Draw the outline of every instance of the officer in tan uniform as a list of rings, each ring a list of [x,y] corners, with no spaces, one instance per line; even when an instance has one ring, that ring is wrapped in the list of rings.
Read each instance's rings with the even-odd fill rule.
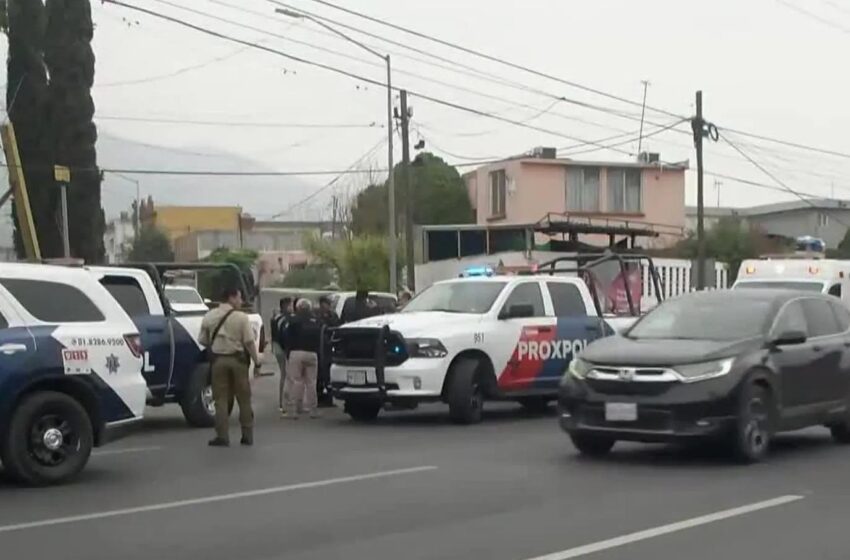
[[[209,446],[224,447],[229,445],[228,423],[230,411],[234,396],[239,406],[239,418],[242,431],[241,445],[253,445],[253,412],[251,402],[250,367],[251,361],[259,367],[260,361],[254,336],[248,316],[241,310],[243,303],[241,291],[237,288],[233,287],[225,290],[222,304],[206,314],[202,321],[199,343],[208,348],[211,364],[211,383],[216,412],[215,419],[216,437],[209,442]]]

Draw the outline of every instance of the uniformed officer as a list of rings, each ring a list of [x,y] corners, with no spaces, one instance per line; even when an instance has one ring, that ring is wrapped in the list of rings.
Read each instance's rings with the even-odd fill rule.
[[[318,404],[320,408],[333,407],[333,398],[330,386],[330,369],[331,365],[330,352],[330,329],[340,326],[340,319],[336,312],[332,309],[331,301],[328,296],[322,296],[319,300],[319,307],[318,318],[322,328],[322,334],[321,338],[318,359],[319,357],[317,388]]]
[[[242,431],[241,445],[253,445],[253,412],[251,403],[250,366],[252,361],[259,368],[260,360],[254,335],[248,316],[241,310],[243,303],[241,291],[234,286],[225,290],[222,304],[206,314],[202,322],[199,342],[207,348],[210,356],[212,389],[216,412],[215,417],[216,437],[209,442],[209,446],[224,447],[229,445],[228,423],[230,411],[234,396],[239,406],[239,418]]]

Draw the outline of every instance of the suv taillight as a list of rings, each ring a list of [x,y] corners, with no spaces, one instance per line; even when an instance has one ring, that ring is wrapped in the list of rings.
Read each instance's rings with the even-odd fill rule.
[[[138,358],[142,356],[143,352],[143,348],[141,343],[141,339],[139,334],[125,334],[124,338],[130,350],[134,356]]]

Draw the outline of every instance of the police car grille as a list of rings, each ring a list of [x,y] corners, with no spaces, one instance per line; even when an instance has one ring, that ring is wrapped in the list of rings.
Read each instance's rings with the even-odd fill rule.
[[[339,330],[332,341],[332,355],[335,362],[341,364],[375,362],[379,331],[356,331],[352,329],[351,333]],[[385,365],[398,365],[407,359],[407,354],[402,337],[395,333],[389,333],[386,349]]]

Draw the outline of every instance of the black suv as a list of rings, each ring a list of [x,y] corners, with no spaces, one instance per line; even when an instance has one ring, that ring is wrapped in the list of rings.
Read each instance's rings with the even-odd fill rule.
[[[773,434],[820,424],[829,427],[836,442],[850,443],[850,313],[837,298],[811,293],[767,289],[692,293],[659,305],[623,334],[594,341],[571,364],[561,383],[559,399],[560,423],[580,452],[590,455],[605,455],[617,441],[664,442],[706,438],[723,439],[743,461],[752,462],[764,458]]]

